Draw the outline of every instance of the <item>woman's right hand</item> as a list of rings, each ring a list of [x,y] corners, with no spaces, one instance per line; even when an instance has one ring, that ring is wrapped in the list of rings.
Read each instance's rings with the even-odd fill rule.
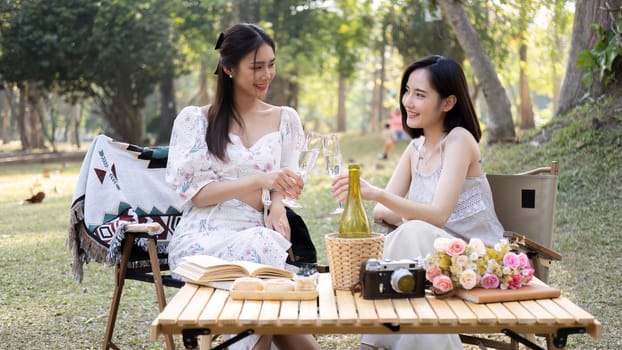
[[[341,202],[346,201],[349,184],[349,174],[341,174],[333,179],[332,184],[332,188],[333,198]],[[365,179],[360,178],[360,186],[361,198],[364,200],[375,200],[376,195],[383,190],[369,183]]]
[[[266,173],[262,185],[263,188],[278,191],[285,197],[298,199],[304,187],[304,182],[301,176],[287,167]]]

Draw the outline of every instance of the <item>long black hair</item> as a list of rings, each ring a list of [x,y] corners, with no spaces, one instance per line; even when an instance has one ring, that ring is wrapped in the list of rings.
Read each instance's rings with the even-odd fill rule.
[[[408,66],[403,73],[400,88],[399,102],[402,118],[402,124],[405,131],[413,138],[415,138],[423,135],[423,129],[419,128],[409,128],[406,122],[407,118],[406,110],[402,103],[402,98],[406,91],[406,86],[409,78],[412,72],[418,69],[427,69],[430,83],[433,89],[437,91],[442,99],[452,95],[456,96],[456,103],[452,109],[447,112],[444,121],[444,131],[447,133],[457,126],[463,127],[469,131],[479,143],[481,136],[481,131],[476,113],[469,94],[466,78],[462,69],[458,63],[451,59],[440,55],[430,55],[420,59]]]
[[[275,51],[275,44],[272,38],[262,29],[255,24],[241,23],[230,27],[220,34],[215,49],[220,51],[220,60],[216,69],[217,83],[216,96],[207,113],[208,125],[206,136],[208,151],[224,162],[226,158],[226,147],[229,142],[229,131],[232,120],[242,127],[244,123],[235,109],[233,97],[233,81],[224,70],[224,66],[230,69],[238,67],[243,57],[252,52],[256,54],[262,45],[267,44]]]

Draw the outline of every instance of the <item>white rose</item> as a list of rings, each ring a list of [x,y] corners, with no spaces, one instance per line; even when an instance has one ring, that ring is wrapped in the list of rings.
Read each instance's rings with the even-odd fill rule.
[[[477,284],[477,274],[471,269],[467,269],[460,275],[459,282],[461,286],[465,289],[469,290],[474,288]]]
[[[470,248],[472,252],[476,253],[480,256],[481,256],[485,255],[486,251],[486,247],[482,240],[477,238],[473,238],[469,240],[468,248]]]
[[[435,251],[438,251],[445,252],[451,241],[451,239],[443,237],[438,237],[440,238],[436,238],[434,242],[434,247]]]

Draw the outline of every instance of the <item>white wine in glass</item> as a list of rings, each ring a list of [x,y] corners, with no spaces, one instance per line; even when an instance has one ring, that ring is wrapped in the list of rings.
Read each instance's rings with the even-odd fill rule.
[[[315,164],[319,155],[322,145],[321,141],[317,141],[322,137],[318,134],[310,131],[306,138],[304,147],[298,158],[298,168],[297,173],[302,177],[303,181],[306,181],[306,176]],[[292,198],[284,198],[282,203],[291,208],[302,208],[302,206],[299,202]]]
[[[323,138],[323,156],[324,154],[326,168],[328,173],[331,178],[335,178],[336,176],[340,175],[343,170],[343,159],[337,134],[332,134]],[[343,212],[343,208],[340,201],[337,200],[337,207],[329,214],[338,215]]]

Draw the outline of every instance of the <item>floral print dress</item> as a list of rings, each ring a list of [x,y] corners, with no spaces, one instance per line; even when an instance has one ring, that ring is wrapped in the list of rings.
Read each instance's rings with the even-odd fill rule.
[[[247,149],[236,134],[228,134],[232,142],[227,145],[226,152],[229,162],[223,162],[209,152],[205,139],[207,127],[207,119],[200,107],[191,106],[183,109],[175,119],[171,138],[166,175],[166,181],[179,195],[185,203],[183,215],[168,246],[170,267],[174,270],[184,256],[203,254],[215,256],[227,260],[246,260],[269,265],[284,267],[290,242],[279,233],[265,227],[263,213],[241,201],[233,199],[203,208],[194,207],[191,199],[202,187],[212,182],[231,180],[258,173],[267,172],[286,166],[295,169],[304,138],[302,126],[297,111],[288,107],[281,107],[281,118],[279,130],[264,135]]]
[[[175,119],[171,137],[166,174],[166,181],[178,194],[184,202],[185,208],[182,217],[168,246],[169,267],[174,270],[185,256],[202,254],[215,256],[227,260],[245,260],[284,268],[290,242],[279,233],[265,227],[264,214],[241,201],[234,199],[203,208],[194,207],[191,199],[202,187],[212,182],[231,180],[258,173],[267,172],[283,167],[297,169],[297,160],[304,141],[304,134],[299,116],[295,110],[289,107],[281,107],[281,117],[279,130],[264,135],[254,144],[248,148],[244,146],[240,138],[234,134],[228,134],[231,140],[226,149],[227,163],[223,162],[208,152],[206,141],[207,119],[200,107],[190,106],[183,109]],[[252,334],[228,347],[232,349],[252,349],[260,337]]]

